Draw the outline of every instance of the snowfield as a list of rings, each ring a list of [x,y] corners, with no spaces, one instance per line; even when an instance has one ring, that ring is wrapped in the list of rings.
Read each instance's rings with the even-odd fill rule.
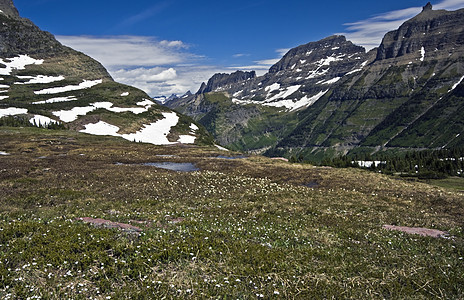
[[[31,104],[46,104],[62,102],[67,102],[79,100],[74,96],[68,96],[66,97],[60,97],[52,98],[47,100],[34,102]]]
[[[28,56],[29,55],[19,55],[19,57],[10,58],[4,59],[0,59],[0,63],[6,66],[5,68],[0,68],[0,75],[11,75],[12,71],[15,70],[24,70],[26,65],[32,65],[34,64],[39,65],[43,64],[44,60],[37,60]]]
[[[51,76],[40,75],[36,76],[17,76],[17,78],[22,79],[31,79],[28,81],[23,83],[19,82],[14,83],[20,85],[31,84],[45,84],[60,81],[64,80],[66,78],[63,76]]]
[[[127,134],[117,134],[120,128],[105,122],[101,121],[97,123],[85,125],[85,129],[80,131],[81,132],[96,135],[107,135],[121,137],[130,141],[148,143],[156,145],[167,145],[180,143],[187,144],[193,144],[196,138],[195,136],[187,135],[181,135],[177,142],[170,142],[167,138],[172,128],[178,124],[179,118],[175,112],[168,113],[164,112],[162,114],[164,118],[153,123],[146,125],[140,130],[135,133]],[[198,130],[198,127],[194,123],[189,127],[193,130]]]
[[[145,100],[141,102],[138,102],[137,105],[145,107],[128,107],[130,108],[113,107],[113,103],[109,102],[99,102],[93,103],[89,106],[85,107],[75,107],[70,110],[64,110],[53,112],[53,115],[59,117],[61,121],[66,122],[71,122],[75,120],[80,116],[86,115],[86,114],[91,112],[97,109],[105,109],[109,111],[117,113],[126,112],[131,112],[135,114],[139,114],[148,111],[154,103],[149,100]],[[54,99],[59,99],[58,97]]]
[[[23,114],[27,114],[29,110],[21,108],[10,107],[5,109],[0,109],[0,119],[1,117],[10,116]]]
[[[33,92],[37,95],[50,94],[56,94],[71,91],[86,89],[90,88],[94,86],[102,83],[102,82],[101,78],[100,80],[96,80],[90,81],[85,80],[81,83],[78,85],[73,85],[61,87],[50,88],[37,91]]]
[[[34,117],[29,120],[29,122],[33,125],[40,127],[41,126],[47,126],[52,123],[57,124],[55,123],[59,123],[57,121],[45,116],[39,115],[35,115]]]

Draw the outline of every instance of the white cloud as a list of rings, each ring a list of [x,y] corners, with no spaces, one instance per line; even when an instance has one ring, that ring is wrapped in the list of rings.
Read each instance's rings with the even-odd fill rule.
[[[223,72],[228,69],[215,66],[206,66],[197,64],[203,58],[185,50],[189,48],[184,42],[178,40],[172,41],[164,40],[160,41],[152,37],[138,36],[108,36],[104,37],[88,36],[58,36],[59,41],[66,45],[83,52],[101,62],[109,71],[115,81],[134,86],[143,90],[152,96],[182,94],[189,90],[196,93],[202,82],[206,81],[217,72]]]
[[[360,45],[369,50],[380,45],[383,37],[388,32],[396,29],[407,20],[422,12],[422,7],[411,7],[406,9],[396,10],[377,15],[367,19],[345,24],[347,31],[346,33],[341,33],[356,44]],[[464,0],[444,0],[437,4],[433,5],[433,9],[438,9],[455,10],[464,7]]]
[[[145,66],[170,65],[185,62],[194,57],[194,55],[181,50],[188,47],[180,41],[159,41],[152,37],[140,36],[109,36],[105,37],[87,36],[56,36],[60,42],[77,50],[86,53],[102,63],[107,68],[118,66]]]

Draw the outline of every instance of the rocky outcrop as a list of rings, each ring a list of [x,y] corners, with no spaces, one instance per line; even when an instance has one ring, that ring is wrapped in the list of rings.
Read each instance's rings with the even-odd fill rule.
[[[236,84],[256,77],[255,71],[249,72],[238,71],[231,74],[226,74],[222,73],[220,74],[216,74],[210,78],[207,84],[203,83],[200,88],[197,94],[201,94],[221,90],[225,90],[229,89]]]
[[[14,18],[19,18],[19,13],[14,4],[12,0],[0,0],[0,7],[1,13],[7,16]]]

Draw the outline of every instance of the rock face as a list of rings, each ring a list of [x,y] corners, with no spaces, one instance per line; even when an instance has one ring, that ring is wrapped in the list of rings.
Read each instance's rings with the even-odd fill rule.
[[[256,73],[254,71],[250,72],[237,71],[237,72],[230,74],[216,74],[209,80],[207,84],[202,84],[197,94],[201,94],[210,92],[218,90],[225,90],[229,87],[231,87],[236,84],[256,77]]]
[[[15,18],[19,18],[19,13],[14,4],[12,0],[0,0],[0,9],[4,15]]]
[[[295,155],[317,160],[339,154],[378,151],[384,149],[438,148],[464,145],[464,83],[464,9],[455,11],[433,10],[429,2],[420,14],[404,23],[396,30],[386,34],[379,47],[368,52],[348,41],[342,36],[333,36],[292,49],[263,76],[228,82],[224,74],[214,76],[208,85],[204,84],[198,94],[171,101],[168,105],[193,117],[208,128],[225,145],[238,150],[265,152],[268,156],[288,156]]]
[[[20,17],[11,0],[0,0],[0,80],[0,124],[13,124],[21,126],[49,126],[59,124],[71,129],[97,135],[110,135],[122,137],[129,140],[155,144],[194,143],[213,143],[212,139],[205,129],[195,125],[193,120],[154,103],[146,93],[138,89],[114,82],[105,68],[98,62],[86,55],[63,45],[57,41],[53,35],[40,29],[29,20]],[[3,118],[11,118],[5,123]]]
[[[386,34],[379,48],[376,59],[380,60],[393,58],[397,58],[405,56],[405,59],[414,58],[423,52],[437,59],[441,59],[440,55],[451,53],[455,53],[457,48],[461,51],[458,47],[462,46],[464,42],[464,30],[462,26],[464,14],[464,10],[460,10],[455,12],[450,12],[443,10],[433,11],[430,3],[427,4],[419,15],[401,25],[399,29]]]

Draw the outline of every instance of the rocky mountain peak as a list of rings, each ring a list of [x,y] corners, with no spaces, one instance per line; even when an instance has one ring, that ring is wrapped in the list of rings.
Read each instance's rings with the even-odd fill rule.
[[[18,18],[19,17],[19,13],[14,4],[12,0],[0,0],[0,11],[4,14],[10,17]]]
[[[423,7],[423,11],[421,12],[427,11],[431,11],[433,8],[432,4],[429,2]]]
[[[230,88],[230,86],[236,83],[245,81],[256,77],[255,71],[247,72],[241,71],[237,71],[231,74],[220,73],[212,76],[209,80],[207,84],[203,83],[197,93],[198,94],[206,93],[218,90],[219,89],[225,89]]]
[[[345,36],[338,35],[334,35],[315,42],[311,42],[301,46],[292,49],[277,63],[270,68],[269,73],[276,73],[288,69],[293,69],[296,63],[296,67],[301,64],[306,65],[311,62],[315,62],[330,57],[335,57],[343,55],[351,55],[357,53],[365,54],[365,49],[362,47],[354,45],[351,41],[347,41]]]

